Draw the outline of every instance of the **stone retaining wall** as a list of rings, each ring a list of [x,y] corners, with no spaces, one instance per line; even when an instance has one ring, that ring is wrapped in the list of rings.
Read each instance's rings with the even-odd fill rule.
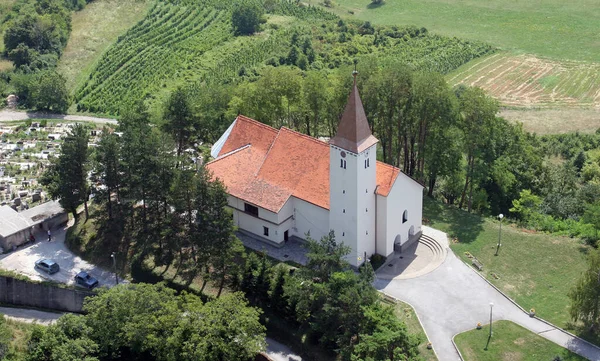
[[[46,283],[37,283],[20,280],[10,277],[4,276],[0,276],[0,303],[11,305],[53,310],[58,311],[82,313],[84,299],[89,296],[95,296],[94,292],[83,290],[63,288]]]

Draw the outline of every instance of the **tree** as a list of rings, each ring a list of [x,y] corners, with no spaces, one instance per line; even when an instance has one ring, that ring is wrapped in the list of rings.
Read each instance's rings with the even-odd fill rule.
[[[66,85],[66,81],[63,76],[53,71],[49,71],[43,73],[39,79],[39,84],[34,89],[32,93],[32,103],[37,110],[48,111],[59,113],[65,113],[69,106],[69,94]]]
[[[236,3],[232,12],[232,24],[237,35],[251,35],[259,29],[260,22],[264,12],[264,9],[255,2],[251,1],[246,1],[242,2]]]
[[[84,317],[71,314],[67,314],[58,319],[56,325],[51,325],[46,328],[38,326],[33,332],[28,344],[29,351],[26,360],[31,361],[98,361],[97,354],[98,346],[90,337],[92,331],[90,327],[86,325]]]
[[[538,209],[541,203],[540,197],[534,194],[530,190],[526,189],[520,192],[520,198],[512,201],[513,206],[509,211],[516,216],[525,223],[526,223],[531,219],[532,215],[538,212]]]
[[[600,230],[600,202],[596,202],[596,203],[588,205],[583,216],[583,221],[592,225],[595,231],[595,235],[596,241],[598,238],[598,234]]]
[[[498,103],[493,99],[485,94],[481,88],[458,88],[456,92],[458,97],[460,106],[461,120],[460,124],[464,138],[465,151],[467,164],[465,182],[461,196],[459,208],[463,208],[466,200],[468,212],[472,210],[473,191],[475,184],[484,179],[488,167],[483,161],[483,154],[489,146],[491,138],[495,131],[496,115],[498,111]]]
[[[43,175],[41,179],[41,183],[47,186],[50,196],[54,199],[58,199],[62,207],[73,214],[74,218],[78,218],[77,207],[84,202],[86,220],[89,216],[87,206],[87,201],[89,193],[89,187],[87,178],[88,160],[88,143],[89,135],[87,127],[79,123],[75,125],[65,139],[61,149],[61,155],[50,166]]]
[[[165,121],[163,128],[167,133],[172,135],[177,145],[177,157],[181,156],[184,149],[192,144],[194,140],[194,134],[196,133],[197,121],[192,112],[187,92],[183,88],[179,87],[171,94],[164,106],[164,117]]]
[[[190,317],[183,318],[174,331],[175,339],[181,338],[179,342],[173,346],[182,350],[178,353],[184,357],[179,359],[206,361],[245,361],[253,358],[266,347],[265,340],[265,327],[259,323],[260,310],[250,307],[241,292],[225,295],[200,307],[197,302],[195,307],[189,307]]]
[[[308,261],[305,268],[300,271],[307,273],[308,278],[318,279],[322,282],[327,282],[333,273],[343,271],[349,268],[349,263],[345,258],[351,251],[351,247],[347,246],[342,243],[337,243],[335,239],[334,231],[330,231],[328,235],[324,236],[318,241],[313,239],[308,236],[306,242],[306,248],[308,249],[307,256]]]
[[[582,321],[588,326],[597,331],[598,322],[600,321],[600,284],[599,280],[600,266],[600,250],[592,250],[588,257],[588,269],[579,279],[568,295],[571,300],[570,314],[573,321]]]
[[[107,209],[109,219],[113,218],[112,209],[112,194],[115,193],[118,202],[119,200],[119,190],[121,182],[121,170],[120,159],[121,153],[120,142],[120,138],[106,127],[104,127],[102,133],[98,146],[95,151],[95,173],[98,174],[102,184],[106,187]]]
[[[358,361],[367,360],[378,361],[411,360],[418,360],[418,350],[419,338],[413,335],[408,334],[406,325],[397,318],[392,307],[386,306],[379,303],[375,303],[367,307],[363,307],[365,319],[363,322],[358,338],[359,342],[354,348],[352,352],[351,361]]]
[[[97,297],[87,299],[84,306],[86,312],[85,323],[91,329],[90,338],[99,345],[98,356],[103,359],[154,359],[158,361],[173,361],[196,360],[245,361],[253,357],[265,348],[265,328],[259,323],[260,311],[248,306],[248,302],[241,293],[228,294],[218,299],[204,303],[196,295],[184,293],[175,296],[175,291],[160,284],[154,285],[140,283],[133,285],[120,285],[107,290],[101,290]]]

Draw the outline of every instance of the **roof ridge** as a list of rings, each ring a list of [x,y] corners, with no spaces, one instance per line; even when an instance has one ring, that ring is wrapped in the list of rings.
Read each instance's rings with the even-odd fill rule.
[[[256,120],[248,117],[242,114],[239,114],[236,118],[236,119],[240,119],[244,121],[247,121],[256,125],[264,128],[267,130],[278,133],[278,130],[275,128]]]
[[[317,143],[317,144],[321,144],[325,146],[328,146],[328,144],[318,139],[300,132],[294,130],[284,126],[282,126],[281,130],[284,130],[289,131],[289,132],[307,139]]]
[[[277,131],[277,134],[271,143],[268,150],[267,151],[264,156],[262,162],[258,168],[255,174],[255,177],[257,177],[265,163],[272,149],[278,138],[281,133],[280,131]]]
[[[204,165],[208,165],[214,163],[230,156],[234,154],[247,148],[251,147],[251,144],[246,144],[246,145],[224,154],[223,155],[218,157],[207,163]]]
[[[389,168],[396,169],[401,171],[400,168],[378,160],[377,163],[378,167],[379,165],[383,165]]]

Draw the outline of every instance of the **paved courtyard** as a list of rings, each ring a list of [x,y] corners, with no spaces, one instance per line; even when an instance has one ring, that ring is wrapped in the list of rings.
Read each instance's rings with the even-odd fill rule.
[[[75,275],[82,270],[86,271],[99,280],[100,286],[111,286],[115,284],[114,274],[110,270],[106,270],[88,263],[68,250],[64,243],[66,232],[66,228],[61,227],[60,229],[53,229],[52,232],[53,241],[47,242],[47,236],[43,233],[36,234],[37,241],[34,244],[18,248],[16,251],[6,254],[0,256],[0,268],[17,272],[37,281],[48,280],[68,284],[73,284]],[[60,267],[60,272],[50,275],[34,267],[35,261],[43,258],[54,260]],[[108,251],[106,257],[110,257]]]
[[[447,249],[446,259],[438,268],[426,274],[407,279],[386,279],[378,276],[374,286],[380,290],[394,297],[411,304],[417,313],[440,361],[459,361],[460,359],[451,341],[454,335],[475,328],[477,323],[488,324],[490,313],[490,301],[493,305],[493,320],[503,319],[512,321],[574,352],[591,360],[600,361],[600,348],[594,346],[572,337],[535,318],[531,318],[480,277],[476,272],[458,259],[448,247],[446,235],[441,232],[424,226],[424,234],[440,240]]]
[[[245,246],[254,250],[264,252],[268,255],[280,261],[292,261],[301,265],[305,265],[307,261],[306,254],[306,249],[304,246],[304,242],[295,237],[291,237],[285,244],[284,246],[280,248],[264,242],[246,233],[238,232],[237,235]]]

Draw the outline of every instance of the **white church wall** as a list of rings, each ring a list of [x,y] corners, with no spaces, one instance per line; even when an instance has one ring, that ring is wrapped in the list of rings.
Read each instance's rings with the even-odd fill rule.
[[[329,210],[322,208],[298,198],[293,198],[294,212],[294,235],[302,239],[306,239],[306,235],[309,231],[311,238],[318,240],[329,233]]]
[[[233,208],[233,217],[235,225],[240,229],[251,233],[275,243],[280,243],[284,241],[284,231],[292,228],[292,217],[289,217],[287,221],[286,221],[279,225],[278,218],[278,214],[272,212],[258,206],[258,217],[247,213],[244,210],[244,200],[229,195],[228,200],[229,206]],[[267,234],[265,234],[265,227],[268,229]]]
[[[413,234],[420,232],[422,223],[422,201],[423,195],[422,193],[423,187],[401,172],[397,178],[387,198],[387,217],[386,224],[387,250],[391,253],[398,234],[402,245],[408,241],[410,228],[413,227]],[[403,223],[403,212],[407,210],[407,221]]]
[[[375,253],[385,256],[387,256],[394,251],[392,247],[391,251],[387,241],[388,239],[387,231],[388,233],[387,224],[387,197],[377,195],[376,198],[377,208],[376,225],[377,229],[376,240],[376,249]]]

